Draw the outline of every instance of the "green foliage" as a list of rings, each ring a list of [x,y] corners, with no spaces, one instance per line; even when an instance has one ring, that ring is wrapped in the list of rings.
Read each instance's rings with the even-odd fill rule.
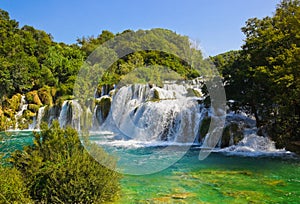
[[[21,174],[17,169],[9,167],[5,167],[1,165],[0,166],[0,184],[1,182],[0,189],[0,203],[7,204],[12,203],[19,204],[27,203],[29,204],[34,202],[30,199],[30,198],[28,190],[24,182]]]
[[[118,197],[119,188],[119,181],[120,175],[116,172],[112,170],[115,164],[115,160],[96,145],[85,142],[86,148],[88,148],[90,153],[96,157],[100,164],[87,152],[80,142],[77,132],[69,127],[65,129],[61,129],[57,121],[52,124],[51,128],[48,128],[46,124],[43,124],[41,133],[35,133],[34,145],[25,147],[23,152],[17,151],[12,156],[11,163],[20,171],[25,180],[26,185],[28,186],[31,197],[38,203],[98,203],[107,201],[111,201]]]
[[[241,51],[235,52],[230,52],[214,57],[213,61],[222,73],[224,78],[227,94],[227,98],[235,101],[232,108],[236,110],[241,109],[254,115],[259,128],[265,128],[270,136],[275,140],[278,147],[283,147],[288,146],[291,141],[300,141],[300,75],[300,0],[283,0],[277,7],[273,16],[261,19],[253,18],[248,20],[242,30],[247,37]]]
[[[30,110],[32,112],[37,113],[40,107],[39,105],[33,104],[28,104],[28,110]]]
[[[12,98],[7,100],[8,105],[6,105],[6,106],[14,111],[18,111],[21,103],[21,96],[22,98],[21,94],[17,93],[19,94],[17,94],[13,96],[12,97]]]
[[[190,41],[188,37],[179,35],[169,30],[163,29],[142,30],[134,31],[128,30],[116,35],[108,31],[103,31],[98,37],[85,37],[77,40],[77,44],[69,45],[54,42],[49,34],[27,25],[20,28],[16,20],[11,20],[8,13],[0,9],[0,87],[0,105],[7,107],[4,102],[18,93],[26,95],[26,99],[29,104],[50,105],[57,104],[56,99],[74,95],[82,99],[93,101],[94,93],[94,87],[101,91],[103,86],[113,87],[114,84],[143,83],[155,84],[160,87],[164,80],[190,79],[205,74],[208,66],[207,62],[203,59],[201,51]],[[6,117],[12,120],[17,107],[6,108]],[[138,39],[135,41],[131,40],[134,35]],[[18,106],[18,103],[10,103],[14,106]],[[37,108],[31,105],[31,111]],[[155,48],[155,50],[147,50],[147,48]],[[76,80],[76,88],[74,86]]]

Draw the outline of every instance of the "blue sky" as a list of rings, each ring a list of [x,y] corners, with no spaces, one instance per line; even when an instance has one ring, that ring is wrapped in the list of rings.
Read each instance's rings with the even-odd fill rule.
[[[247,19],[254,17],[262,18],[273,14],[277,5],[281,0],[102,0],[0,0],[0,8],[9,12],[12,19],[16,19],[21,25],[30,25],[38,29],[44,30],[52,35],[55,41],[69,43],[75,43],[77,38],[84,36],[97,36],[103,30],[108,30],[117,33],[127,29],[137,30],[139,29],[166,28],[187,36],[200,43],[201,48],[206,56],[211,55],[211,56],[231,50],[239,49],[243,43],[244,36],[241,30]]]

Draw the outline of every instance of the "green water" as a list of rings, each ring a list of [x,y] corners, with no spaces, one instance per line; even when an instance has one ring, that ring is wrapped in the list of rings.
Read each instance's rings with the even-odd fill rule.
[[[198,161],[199,151],[197,148],[192,148],[185,154],[183,158],[168,168],[155,174],[136,176],[125,175],[121,181],[122,190],[120,198],[116,203],[220,203],[296,203],[300,203],[300,158],[289,155],[281,156],[265,156],[255,157],[227,156],[221,153],[212,153],[209,157],[202,161]],[[0,151],[10,153],[16,149],[20,149],[27,144],[32,144],[32,132],[13,132],[0,146]],[[129,152],[139,154],[146,154],[162,147],[124,148],[116,148],[118,153]],[[174,151],[153,165],[159,165],[177,152]],[[121,167],[124,164],[118,163]]]
[[[264,157],[254,158],[248,157],[226,156],[220,153],[212,153],[205,161],[198,161],[198,150],[190,150],[182,159],[172,166],[165,170],[156,174],[141,176],[125,176],[122,181],[122,196],[118,203],[300,203],[300,163],[298,159],[274,157]]]

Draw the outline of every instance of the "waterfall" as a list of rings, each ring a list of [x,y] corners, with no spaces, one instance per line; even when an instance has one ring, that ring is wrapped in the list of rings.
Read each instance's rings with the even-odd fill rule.
[[[59,117],[58,118],[59,123],[62,128],[66,127],[66,126],[68,122],[68,111],[70,106],[69,105],[69,101],[64,101],[62,105],[62,106]]]
[[[195,83],[193,84],[166,84],[162,87],[158,87],[138,84],[125,86],[114,90],[114,95],[103,95],[95,100],[97,102],[92,113],[89,106],[83,116],[83,110],[77,100],[65,100],[61,106],[55,105],[45,111],[46,106],[40,107],[37,114],[29,128],[39,130],[43,118],[47,118],[49,126],[54,119],[58,119],[60,126],[63,128],[69,125],[78,130],[84,125],[94,131],[108,132],[113,133],[106,137],[113,141],[120,141],[125,142],[129,140],[133,141],[144,142],[148,144],[198,144],[205,148],[209,143],[218,144],[218,147],[223,148],[217,151],[236,153],[247,153],[277,152],[273,141],[266,137],[261,137],[256,134],[256,124],[254,119],[247,115],[242,113],[237,114],[231,112],[226,114],[226,121],[222,139],[210,135],[217,134],[223,128],[218,125],[218,116],[221,111],[206,107],[203,102],[199,85]],[[207,135],[200,135],[200,128],[205,118],[215,118],[213,127]],[[15,114],[16,126],[17,130],[24,111],[29,107],[25,100],[25,96],[22,96],[19,111]],[[102,90],[106,93],[109,90]]]
[[[51,125],[53,120],[58,119],[61,114],[61,107],[60,107],[56,105],[55,105],[51,107],[50,108],[47,114],[48,122],[48,126],[50,126]]]
[[[33,122],[30,124],[29,125],[28,129],[30,130],[34,130],[37,124],[37,120],[35,115],[33,118]]]
[[[82,109],[79,103],[75,100],[69,100],[63,102],[60,113],[58,119],[59,123],[62,128],[67,127],[65,126],[70,125],[74,128],[78,130],[80,130],[80,120],[82,113]]]
[[[22,116],[24,111],[27,110],[28,106],[28,104],[26,104],[25,97],[23,94],[21,97],[21,101],[20,105],[19,110],[15,115],[16,125],[15,129],[18,129],[19,124],[19,120]]]
[[[35,129],[39,129],[38,130],[40,129],[40,125],[42,121],[42,119],[44,115],[46,106],[42,106],[44,107],[40,107],[38,111],[36,123]]]
[[[71,102],[72,112],[71,126],[77,130],[81,131],[81,125],[80,125],[81,123],[80,122],[83,110],[82,109],[80,105],[76,100],[72,100]]]
[[[199,98],[193,97],[187,97],[189,87],[182,85],[168,85],[162,88],[156,87],[151,88],[147,85],[137,85],[125,86],[119,89],[113,97],[110,111],[108,117],[100,128],[101,130],[118,132],[125,138],[129,138],[140,141],[164,141],[180,143],[193,143],[198,136],[199,128],[199,124],[204,114],[205,110],[204,105],[199,104]]]
[[[31,130],[38,130],[40,129],[40,125],[42,121],[42,119],[44,115],[45,105],[44,107],[40,107],[36,116],[33,117],[33,122],[30,124],[28,129]]]

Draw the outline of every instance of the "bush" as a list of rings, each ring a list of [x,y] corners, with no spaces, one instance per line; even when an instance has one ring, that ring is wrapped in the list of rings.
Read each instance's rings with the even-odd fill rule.
[[[79,140],[78,133],[73,129],[69,127],[65,129],[61,129],[57,121],[54,121],[50,129],[46,124],[41,125],[41,133],[35,133],[34,145],[25,147],[23,152],[17,151],[12,156],[11,162],[21,172],[26,181],[31,196],[37,203],[97,203],[111,201],[117,198],[120,187],[119,183],[120,175],[116,172],[112,170],[115,165],[115,160],[96,145],[87,143],[89,150],[98,157],[103,165],[99,164],[85,149]],[[110,168],[106,168],[108,164]]]
[[[22,178],[21,174],[17,169],[9,167],[3,167],[0,162],[0,203],[21,203],[19,204],[28,203],[33,203],[29,195],[28,190],[25,185]]]

